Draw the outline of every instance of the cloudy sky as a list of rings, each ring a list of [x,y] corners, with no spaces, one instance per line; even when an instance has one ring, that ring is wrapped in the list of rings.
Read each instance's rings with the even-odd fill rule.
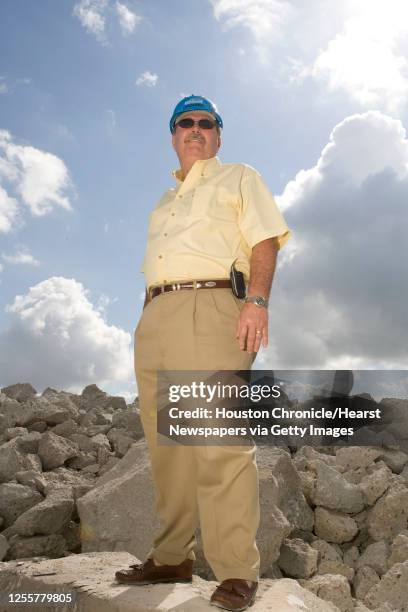
[[[144,280],[139,270],[143,256],[149,211],[165,189],[172,185],[171,171],[177,163],[169,141],[168,118],[179,97],[194,92],[215,100],[225,123],[221,161],[246,162],[260,171],[276,197],[294,234],[282,253],[272,296],[270,347],[258,355],[257,368],[339,368],[403,370],[408,367],[407,284],[408,175],[407,107],[408,93],[408,6],[405,0],[161,0],[63,0],[2,0],[0,7],[0,386],[28,380],[40,391],[49,385],[79,392],[86,384],[96,383],[109,392],[133,394],[132,335],[141,311]]]

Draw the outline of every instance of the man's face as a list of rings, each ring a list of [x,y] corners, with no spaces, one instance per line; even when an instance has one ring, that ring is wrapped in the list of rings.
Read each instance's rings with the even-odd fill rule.
[[[177,125],[172,136],[172,143],[180,162],[181,166],[190,165],[197,160],[209,159],[215,156],[221,144],[221,140],[220,135],[216,127],[209,129],[201,129],[196,122],[191,128],[183,128]],[[182,118],[191,118],[195,120],[212,118],[208,113],[204,113],[200,111],[191,111],[180,116],[177,120],[178,121]]]

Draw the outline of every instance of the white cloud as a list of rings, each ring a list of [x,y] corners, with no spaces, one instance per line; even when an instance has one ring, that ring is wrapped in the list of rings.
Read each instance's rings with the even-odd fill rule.
[[[272,368],[332,368],[337,369],[360,368],[383,368],[406,369],[408,365],[408,329],[406,325],[406,304],[408,300],[408,286],[406,280],[406,263],[408,259],[408,245],[405,235],[408,222],[408,142],[401,122],[379,112],[372,111],[348,117],[336,126],[316,165],[308,170],[302,170],[277,199],[293,232],[291,257],[286,256],[284,248],[272,297],[271,330],[272,344],[265,363]]]
[[[132,33],[137,25],[141,21],[141,17],[136,14],[129,9],[126,5],[116,1],[116,9],[118,16],[120,25],[123,35],[128,35]]]
[[[8,92],[8,87],[6,81],[4,77],[0,76],[0,95]]]
[[[41,263],[33,257],[26,249],[22,250],[18,250],[14,255],[8,255],[2,254],[2,259],[9,264],[26,265],[37,266]]]
[[[105,316],[107,312],[107,309],[111,302],[117,300],[112,300],[109,296],[105,294],[101,294],[98,299],[95,309],[99,312],[100,312],[102,316]]]
[[[7,159],[3,157],[0,157],[0,180],[7,181],[14,181],[18,180],[19,173],[15,165]],[[9,142],[4,141],[4,146],[2,146],[1,135],[2,131],[0,129],[0,149],[6,150]]]
[[[14,198],[10,197],[4,188],[0,184],[0,233],[8,233],[16,225],[20,218],[20,213],[17,202]]]
[[[105,12],[108,4],[108,0],[81,0],[74,5],[73,13],[80,21],[83,27],[97,38],[100,42],[104,42],[104,38],[106,22]]]
[[[69,199],[63,193],[69,184],[69,176],[64,162],[54,155],[28,146],[23,147],[15,146],[10,152],[10,157],[21,164],[22,170],[22,180],[19,189],[24,202],[29,206],[33,215],[41,216],[50,212],[55,206],[59,206],[67,210],[71,209]]]
[[[117,1],[114,5],[108,0],[79,0],[75,5],[73,11],[73,15],[79,19],[83,27],[90,33],[95,36],[97,40],[103,44],[107,44],[107,37],[112,16],[115,14],[118,19],[122,34],[125,36],[132,34],[142,18],[134,12],[124,3]]]
[[[30,288],[26,294],[17,296],[6,309],[10,316],[10,327],[0,334],[0,360],[1,384],[9,384],[20,381],[30,381],[37,389],[49,386],[67,389],[79,389],[90,383],[102,385],[118,382],[122,384],[133,382],[133,363],[130,334],[118,327],[107,323],[101,311],[101,305],[106,304],[106,297],[102,296],[98,309],[88,300],[88,293],[80,283],[74,280],[61,277],[52,277]]]
[[[307,77],[325,85],[330,92],[343,92],[364,108],[377,108],[389,113],[399,111],[406,103],[408,95],[408,62],[407,58],[408,6],[406,0],[348,0],[330,3],[329,10],[327,0],[311,0],[306,3],[284,0],[210,0],[215,18],[229,29],[238,27],[248,29],[255,42],[254,47],[258,55],[258,60],[271,70],[267,78],[284,87],[301,85]]]
[[[408,6],[405,0],[394,0],[391,4],[383,0],[359,0],[352,5],[353,14],[345,20],[342,30],[328,42],[327,47],[319,53],[308,73],[315,77],[325,79],[331,90],[342,89],[361,105],[371,107],[380,105],[393,112],[406,102],[408,91],[408,65],[406,57],[406,50],[402,49],[400,44],[408,34]]]
[[[280,34],[282,26],[293,13],[293,7],[289,2],[282,0],[210,0],[213,7],[214,17],[219,21],[224,20],[226,28],[232,28],[238,26],[247,27],[257,40],[269,39]]]
[[[25,205],[27,205],[33,215],[40,216],[50,213],[57,206],[71,211],[71,206],[67,192],[72,188],[68,170],[63,161],[55,155],[28,145],[18,145],[13,142],[10,133],[5,130],[0,130],[0,151],[3,155],[0,159],[0,187],[2,182],[8,182],[7,188],[12,187]],[[4,205],[5,198],[8,194],[3,186],[2,200]],[[17,204],[14,200],[14,210],[16,211]]]
[[[138,87],[144,85],[150,87],[155,87],[158,81],[158,75],[150,72],[151,71],[145,71],[138,77],[135,83]]]

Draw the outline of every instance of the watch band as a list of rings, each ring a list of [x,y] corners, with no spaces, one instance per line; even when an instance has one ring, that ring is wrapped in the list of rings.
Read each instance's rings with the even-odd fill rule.
[[[268,299],[267,299],[262,296],[256,296],[248,296],[245,298],[245,302],[248,303],[252,303],[259,307],[263,307],[267,308],[268,306]]]

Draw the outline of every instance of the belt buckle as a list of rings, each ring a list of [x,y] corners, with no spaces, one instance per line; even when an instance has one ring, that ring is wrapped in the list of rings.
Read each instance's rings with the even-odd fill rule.
[[[215,287],[217,283],[214,281],[206,281],[204,284],[205,287]]]

